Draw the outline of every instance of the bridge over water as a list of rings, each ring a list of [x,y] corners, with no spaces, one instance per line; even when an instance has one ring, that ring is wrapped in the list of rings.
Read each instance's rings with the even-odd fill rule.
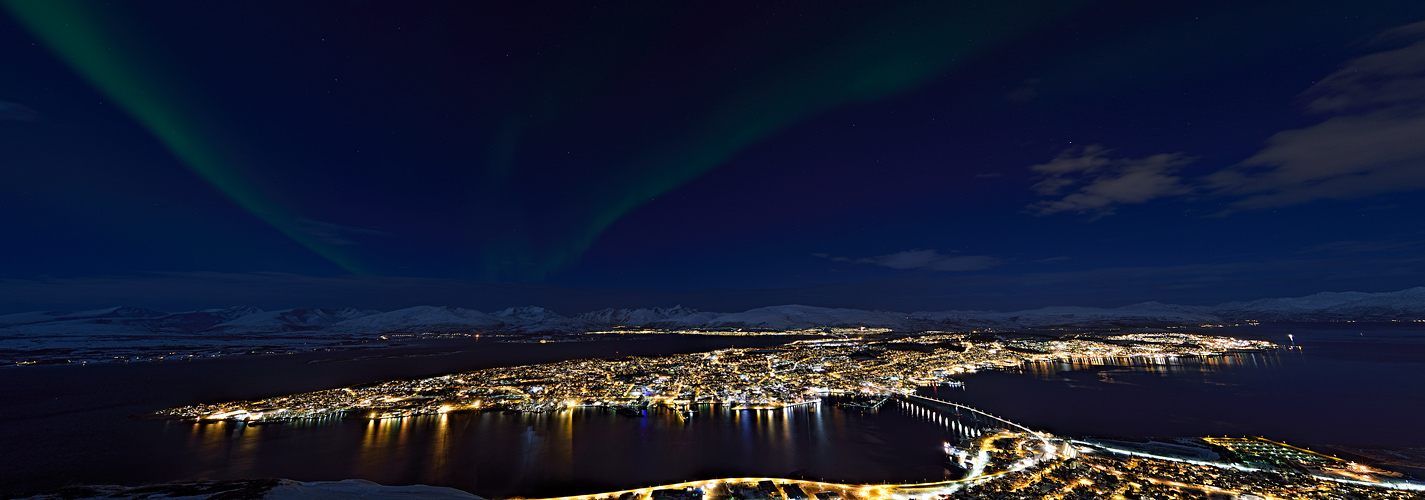
[[[1039,432],[1012,421],[966,405],[942,400],[911,393],[904,393],[895,395],[899,408],[915,416],[943,425],[959,445],[999,429],[1021,432],[1038,437],[1044,445],[1049,446],[1048,437]]]

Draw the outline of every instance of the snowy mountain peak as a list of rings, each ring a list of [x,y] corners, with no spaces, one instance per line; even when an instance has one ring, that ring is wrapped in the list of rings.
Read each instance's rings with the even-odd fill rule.
[[[699,315],[699,311],[678,305],[669,308],[607,309],[578,314],[577,319],[609,327],[624,326],[630,326],[643,327],[667,324],[671,321]]]
[[[511,307],[493,313],[448,306],[419,306],[385,312],[347,308],[302,308],[268,311],[246,306],[177,313],[168,313],[133,307],[117,307],[75,312],[33,312],[0,316],[0,334],[46,335],[61,332],[127,333],[174,332],[201,334],[254,334],[306,331],[370,334],[398,333],[565,332],[593,331],[619,327],[644,328],[724,328],[787,329],[829,327],[883,327],[909,331],[984,328],[1144,326],[1190,325],[1252,319],[1266,321],[1377,321],[1425,319],[1425,286],[1410,289],[1387,293],[1325,292],[1297,298],[1274,298],[1206,306],[1191,306],[1146,302],[1115,308],[1060,306],[1010,312],[956,310],[912,313],[796,305],[769,306],[733,313],[704,312],[684,307],[597,310],[567,317],[539,306]]]
[[[219,309],[208,309],[199,312],[213,313],[222,316],[234,318],[253,314],[266,312],[264,310],[256,307],[248,306],[234,306],[234,307]]]
[[[370,314],[330,325],[327,329],[345,332],[362,333],[426,332],[464,332],[503,327],[506,323],[501,319],[474,310],[444,306],[416,306],[389,312]]]
[[[523,320],[542,321],[548,320],[554,318],[563,318],[557,314],[544,308],[536,306],[525,306],[523,307],[513,307],[505,309],[493,314],[498,317]]]
[[[1350,292],[1323,292],[1303,297],[1262,299],[1245,302],[1229,302],[1213,307],[1213,312],[1224,317],[1273,321],[1302,321],[1371,320],[1420,319],[1425,318],[1425,286],[1392,292],[1376,293]]]
[[[208,330],[229,333],[272,331],[293,331],[316,330],[345,321],[380,313],[380,311],[345,308],[328,309],[320,308],[298,308],[270,312],[258,310],[212,327]]]

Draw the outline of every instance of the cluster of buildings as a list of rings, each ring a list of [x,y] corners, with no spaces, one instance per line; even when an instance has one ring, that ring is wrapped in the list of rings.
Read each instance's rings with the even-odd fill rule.
[[[970,451],[976,464],[968,479],[911,484],[864,484],[860,485],[777,478],[733,478],[706,480],[612,492],[563,497],[544,500],[928,500],[947,499],[954,492],[973,484],[996,482],[1024,471],[1041,469],[1044,463],[1055,463],[1075,453],[1074,449],[1060,441],[1039,433],[1000,430],[978,440]]]
[[[1118,457],[1102,454],[1086,457],[1082,462],[1092,469],[1112,476],[1125,487],[1125,498],[1143,497],[1149,495],[1159,498],[1198,498],[1215,495],[1222,498],[1263,499],[1413,499],[1422,497],[1420,489],[1387,487],[1382,483],[1372,483],[1339,481],[1286,470],[1228,466],[1224,464],[1206,464],[1139,457]]]
[[[694,354],[578,360],[481,370],[415,380],[400,380],[250,401],[181,407],[161,412],[164,416],[214,420],[266,421],[356,416],[378,419],[466,410],[553,411],[579,406],[601,406],[626,411],[662,406],[689,412],[706,403],[755,410],[814,403],[826,395],[870,395],[878,397],[911,393],[921,386],[954,383],[956,374],[1030,364],[1132,359],[1146,362],[1277,348],[1269,342],[1179,333],[1149,333],[1055,338],[931,333],[907,337],[876,335],[846,336],[796,341],[772,348],[734,348]],[[1067,441],[1005,422],[959,449],[946,444],[948,461],[967,470],[964,479],[922,484],[855,485],[767,478],[719,479],[564,498],[560,500],[820,500],[1092,499],[1418,499],[1425,486],[1393,473],[1262,438],[1203,438],[1194,445],[1177,442]]]
[[[1262,500],[1267,499],[1296,500],[1333,500],[1344,499],[1401,500],[1421,498],[1421,492],[1325,480],[1307,475],[1187,463],[1189,462],[1100,454],[1083,454],[1074,458],[1051,462],[972,485],[953,493],[936,496],[949,500],[1121,499],[1126,500],[1152,499],[1165,500],[1220,499]]]
[[[928,483],[856,485],[773,478],[737,478],[710,480],[545,500],[1042,500],[1147,500],[1190,500],[1209,499],[1232,500],[1402,500],[1422,498],[1422,488],[1402,488],[1403,481],[1388,485],[1328,479],[1285,469],[1257,469],[1237,462],[1243,457],[1233,457],[1221,462],[1163,459],[1114,452],[1068,443],[1043,434],[1002,430],[977,441],[969,451],[981,463],[964,479]],[[1289,454],[1290,445],[1270,442],[1277,450],[1259,452]],[[1264,443],[1252,437],[1238,441]]]
[[[1301,472],[1318,476],[1376,483],[1402,478],[1403,474],[1373,467],[1261,437],[1207,437],[1202,440],[1226,451],[1236,461],[1254,468],[1290,472]]]
[[[1170,454],[1181,455],[1184,447],[1150,442],[1153,446],[1119,447],[1120,442],[1106,440],[1090,443],[1075,441],[1077,453],[1062,460],[1043,462],[1035,467],[1013,472],[991,481],[978,482],[944,497],[948,499],[1086,499],[1090,498],[1183,500],[1190,499],[1375,499],[1390,500],[1422,498],[1425,485],[1405,478],[1402,474],[1378,469],[1258,437],[1228,438],[1178,439],[1203,444],[1214,451],[1212,460],[1155,455],[1150,452],[1167,449]],[[1323,467],[1349,468],[1358,472],[1354,477],[1321,472]]]
[[[834,335],[838,336],[887,334],[894,330],[888,328],[866,327],[847,328],[843,327],[826,327],[776,330],[768,329],[721,328],[701,329],[630,328],[629,328],[621,327],[611,330],[591,331],[583,332],[583,335],[701,335],[728,336],[765,336],[769,335],[786,336],[819,336]]]
[[[1212,356],[1230,351],[1275,348],[1268,342],[1189,334],[1136,334],[1066,339],[1039,337],[1009,338],[932,333],[898,338],[875,335],[800,340],[772,348],[734,348],[694,354],[578,360],[480,370],[415,380],[400,380],[249,401],[187,406],[158,412],[163,416],[209,420],[263,421],[327,418],[340,415],[379,419],[470,410],[553,411],[580,406],[599,406],[627,410],[664,406],[692,415],[701,404],[721,404],[736,409],[773,409],[816,402],[825,395],[884,395],[913,392],[917,387],[957,383],[953,377],[964,372],[1018,366],[1030,362],[1092,358],[1133,358],[1164,359],[1185,356]]]

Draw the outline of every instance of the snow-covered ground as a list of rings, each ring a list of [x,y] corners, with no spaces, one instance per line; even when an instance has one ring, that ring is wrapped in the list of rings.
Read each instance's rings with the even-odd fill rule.
[[[165,500],[206,500],[214,498],[229,500],[486,500],[479,496],[458,489],[421,485],[399,486],[386,486],[363,480],[324,481],[304,482],[280,479],[258,479],[204,482],[174,483],[136,487],[108,486],[88,486],[72,487],[22,498],[26,500],[74,500],[90,498],[120,500],[149,500],[161,498]]]
[[[453,488],[421,485],[401,486],[384,486],[366,480],[349,479],[341,481],[324,481],[308,482],[286,481],[271,490],[264,500],[378,500],[384,499],[403,500],[484,500],[483,497]]]
[[[1325,292],[1298,298],[1274,298],[1206,306],[1187,306],[1148,302],[1115,308],[1061,306],[1013,312],[981,311],[902,312],[789,305],[765,307],[739,312],[704,312],[681,307],[640,309],[608,309],[567,316],[539,307],[512,308],[491,312],[447,306],[420,306],[385,312],[345,308],[303,308],[269,311],[246,307],[170,313],[129,306],[73,312],[30,312],[0,316],[0,364],[39,361],[117,361],[305,351],[380,339],[384,336],[502,333],[575,333],[624,327],[651,329],[795,329],[829,327],[881,327],[904,331],[1068,327],[1093,328],[1214,324],[1244,320],[1275,321],[1380,321],[1425,319],[1425,286],[1387,293]]]

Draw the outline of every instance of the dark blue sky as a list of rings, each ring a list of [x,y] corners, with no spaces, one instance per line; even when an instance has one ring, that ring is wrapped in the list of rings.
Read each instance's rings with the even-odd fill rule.
[[[1338,290],[1387,291],[1425,284],[1425,198],[1425,3],[1396,1],[1164,2],[720,2],[688,6],[672,2],[105,2],[4,0],[0,20],[0,297],[7,311],[125,304],[160,307],[450,304],[484,309],[534,303],[570,312],[593,307],[683,305],[722,310],[783,303],[898,309],[1020,308],[1056,304],[1115,305],[1151,300],[1203,303]]]

